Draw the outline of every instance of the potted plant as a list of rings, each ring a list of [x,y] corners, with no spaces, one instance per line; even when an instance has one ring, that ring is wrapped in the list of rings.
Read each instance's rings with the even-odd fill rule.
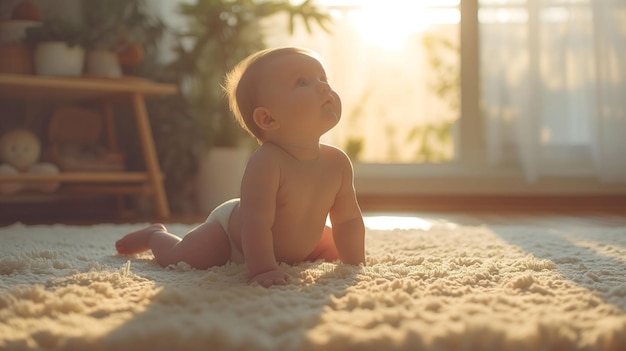
[[[82,17],[86,31],[85,45],[87,50],[86,65],[86,72],[90,74],[108,76],[122,76],[122,70],[121,65],[129,66],[137,64],[143,59],[144,45],[155,45],[162,35],[164,30],[164,25],[160,19],[149,15],[144,0],[82,0]]]
[[[197,125],[205,131],[209,147],[200,156],[196,187],[198,209],[206,213],[223,201],[239,196],[240,183],[253,140],[247,136],[234,119],[221,89],[225,74],[241,60],[254,52],[266,48],[262,25],[264,19],[279,13],[289,13],[292,32],[295,18],[300,17],[307,23],[312,19],[323,26],[329,17],[308,0],[300,5],[293,5],[289,0],[266,2],[260,2],[252,0],[199,0],[192,4],[181,4],[180,12],[187,20],[187,28],[178,34],[182,44],[177,49],[179,57],[172,68],[180,71],[182,77],[186,77],[189,89],[188,96]],[[185,50],[185,40],[194,43]]]
[[[169,81],[178,84],[181,95],[152,104],[150,116],[155,119],[153,125],[156,142],[162,169],[166,175],[166,187],[171,204],[181,203],[175,199],[194,174],[197,180],[193,186],[199,211],[210,211],[214,205],[227,198],[238,196],[240,177],[251,146],[255,143],[236,123],[220,88],[226,73],[245,57],[266,47],[261,22],[268,17],[281,13],[288,15],[288,29],[292,34],[297,19],[301,19],[311,32],[311,20],[324,29],[330,17],[324,10],[315,6],[311,0],[295,5],[290,0],[279,0],[264,2],[249,0],[197,0],[192,3],[180,3],[179,13],[186,19],[186,27],[174,33],[177,40],[175,48],[176,59],[163,70],[144,68],[144,72],[161,72],[160,76],[151,79]],[[232,169],[225,165],[223,160],[234,160]],[[210,165],[214,159],[219,159],[218,165]],[[228,180],[227,184],[219,183],[220,179]],[[227,156],[215,156],[226,151]],[[220,176],[215,171],[226,172]],[[225,189],[229,191],[215,195]]]
[[[62,19],[52,19],[43,21],[42,26],[32,27],[27,29],[25,41],[34,47],[34,52],[33,56],[35,73],[39,75],[64,76],[76,76],[82,74],[85,53],[84,48],[84,31],[81,25]]]

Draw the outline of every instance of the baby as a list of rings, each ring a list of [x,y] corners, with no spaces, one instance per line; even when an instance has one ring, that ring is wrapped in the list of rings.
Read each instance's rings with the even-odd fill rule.
[[[163,224],[154,224],[126,235],[115,244],[119,254],[134,254],[151,249],[158,263],[165,266],[183,261],[197,269],[223,265],[229,261],[246,264],[251,284],[255,282],[265,287],[287,284],[288,276],[279,267],[278,262],[292,263],[320,260],[333,261],[338,259],[346,264],[357,265],[365,263],[364,244],[364,223],[354,190],[352,165],[346,154],[337,148],[320,143],[320,137],[338,123],[341,115],[341,102],[339,96],[329,85],[324,68],[314,52],[299,48],[281,48],[261,51],[250,56],[237,65],[227,76],[225,89],[232,111],[242,127],[257,139],[260,146],[249,159],[242,180],[240,198],[228,201],[215,208],[204,222],[186,234],[183,239],[168,232]],[[325,225],[328,215],[332,224],[332,228]]]

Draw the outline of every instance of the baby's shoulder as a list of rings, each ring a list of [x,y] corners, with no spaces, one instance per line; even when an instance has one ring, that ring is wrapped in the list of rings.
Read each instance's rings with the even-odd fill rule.
[[[326,157],[334,159],[339,161],[346,162],[350,162],[349,158],[345,152],[339,148],[335,146],[327,144],[320,144],[320,149],[323,154]]]
[[[262,144],[254,151],[253,155],[258,155],[261,157],[265,157],[274,156],[281,152],[281,150],[279,147],[272,143],[267,142]]]
[[[277,166],[280,162],[279,160],[281,157],[281,150],[276,146],[272,144],[267,143],[262,145],[253,152],[250,156],[248,160],[248,167],[260,166],[264,168]]]

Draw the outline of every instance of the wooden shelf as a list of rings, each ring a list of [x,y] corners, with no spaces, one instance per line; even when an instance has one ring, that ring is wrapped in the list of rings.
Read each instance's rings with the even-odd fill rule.
[[[149,181],[148,175],[144,172],[67,172],[54,174],[34,174],[26,173],[11,175],[0,175],[0,180],[3,182],[26,182],[30,183],[55,181],[66,182],[78,182],[82,183],[89,182],[113,182],[117,183],[124,182],[137,182],[141,183]]]
[[[91,77],[87,76],[77,77],[54,77],[8,74],[0,74],[0,97],[19,100],[54,101],[79,101],[120,97],[127,98],[133,94],[140,94],[145,97],[149,97],[174,94],[177,90],[174,85],[155,83],[144,79],[132,77],[111,78]]]
[[[146,98],[175,94],[177,90],[175,85],[155,83],[144,79],[131,77],[108,78],[84,76],[80,77],[53,77],[7,74],[0,74],[0,98],[27,102],[32,101],[58,101],[73,102],[94,100],[101,101],[105,108],[105,114],[112,114],[110,104],[114,102],[124,102],[132,105],[139,139],[145,164],[146,172],[64,172],[57,174],[34,174],[0,175],[0,183],[22,182],[31,183],[57,181],[77,192],[84,192],[122,194],[147,194],[153,196],[157,217],[164,219],[168,218],[170,213],[163,185],[163,176],[160,170],[144,100]],[[0,202],[11,200],[16,195],[6,196],[0,195]],[[107,133],[113,133],[113,128],[106,128]],[[109,140],[115,139],[113,135],[108,135]]]

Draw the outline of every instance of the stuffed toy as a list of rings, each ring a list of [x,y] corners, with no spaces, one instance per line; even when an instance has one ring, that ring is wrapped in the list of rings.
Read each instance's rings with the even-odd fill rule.
[[[42,162],[38,162],[41,152],[41,145],[39,139],[30,131],[23,129],[16,129],[6,133],[0,137],[0,175],[10,175],[23,173],[54,174],[60,173],[58,167],[52,163]],[[12,194],[24,190],[36,190],[44,192],[52,192],[58,189],[60,182],[43,182],[29,183],[12,182],[8,183],[0,183],[0,194]]]

